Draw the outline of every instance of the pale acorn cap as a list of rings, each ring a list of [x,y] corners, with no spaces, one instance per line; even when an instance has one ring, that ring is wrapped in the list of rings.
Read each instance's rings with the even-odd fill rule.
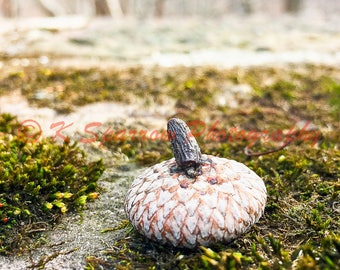
[[[228,242],[236,238],[247,230],[260,219],[264,211],[267,195],[264,183],[258,175],[243,164],[236,161],[199,153],[199,165],[194,166],[198,171],[193,177],[191,162],[189,171],[178,159],[173,158],[155,165],[147,169],[140,175],[136,177],[127,193],[124,206],[126,214],[134,228],[143,235],[152,240],[177,246],[192,248],[199,245],[207,246],[217,242]],[[175,119],[179,123],[183,126],[183,121]]]

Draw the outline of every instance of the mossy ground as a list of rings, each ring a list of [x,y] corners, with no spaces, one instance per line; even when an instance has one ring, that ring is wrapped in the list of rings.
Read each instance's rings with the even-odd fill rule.
[[[0,114],[0,121],[0,248],[0,254],[20,253],[28,249],[31,243],[29,239],[37,233],[46,230],[59,220],[61,215],[70,210],[80,209],[85,206],[87,200],[93,200],[98,196],[96,183],[104,169],[103,160],[88,162],[84,153],[73,143],[66,141],[62,144],[55,143],[52,138],[45,138],[38,142],[32,137],[28,138],[21,136],[19,122],[15,117],[7,114]]]
[[[220,70],[213,68],[131,68],[115,70],[57,70],[46,68],[30,68],[3,75],[0,81],[1,95],[17,88],[36,106],[51,106],[60,112],[68,112],[81,105],[91,102],[112,100],[127,103],[142,101],[145,107],[151,104],[165,104],[170,100],[175,101],[174,111],[169,113],[169,117],[178,116],[189,123],[204,153],[230,158],[244,163],[264,178],[268,193],[268,201],[264,215],[250,231],[232,243],[216,245],[210,249],[185,250],[161,246],[146,240],[134,232],[126,219],[118,229],[126,232],[126,237],[117,241],[115,245],[107,248],[105,256],[94,255],[87,258],[87,269],[95,269],[116,267],[122,269],[148,268],[153,269],[236,269],[247,268],[280,269],[294,268],[301,269],[336,269],[340,264],[340,183],[340,153],[339,149],[340,119],[340,69],[323,66],[300,65],[281,68],[236,68],[228,70]],[[125,133],[120,135],[114,134],[99,139],[107,149],[123,153],[140,166],[148,166],[171,157],[170,144],[161,136],[152,139],[143,133]],[[243,96],[232,89],[246,85],[251,91]],[[137,128],[123,125],[118,129],[129,131]],[[261,154],[273,149],[279,149],[269,154]],[[227,96],[226,102],[221,101],[223,96]]]

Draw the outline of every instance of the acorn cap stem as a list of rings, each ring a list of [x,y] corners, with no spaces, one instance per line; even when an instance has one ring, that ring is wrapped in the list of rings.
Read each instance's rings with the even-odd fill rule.
[[[195,138],[192,134],[189,128],[185,122],[177,118],[173,118],[168,121],[167,128],[168,137],[171,144],[171,146],[177,165],[180,170],[184,170],[189,177],[194,177],[200,174],[201,160],[201,153],[200,148]]]

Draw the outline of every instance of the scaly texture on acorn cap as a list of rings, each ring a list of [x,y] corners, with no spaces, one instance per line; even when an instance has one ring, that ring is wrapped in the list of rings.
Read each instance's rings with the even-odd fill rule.
[[[170,119],[168,126],[169,137],[175,158],[157,164],[147,169],[135,179],[127,193],[125,201],[125,211],[134,228],[148,238],[165,244],[168,243],[176,246],[192,248],[198,245],[206,246],[218,242],[228,242],[248,230],[263,214],[267,198],[265,185],[260,177],[246,166],[236,161],[209,155],[202,155],[196,141],[186,124],[181,119]]]

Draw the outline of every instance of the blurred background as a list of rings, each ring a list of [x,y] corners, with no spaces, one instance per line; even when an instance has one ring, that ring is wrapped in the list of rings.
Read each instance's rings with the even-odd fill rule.
[[[0,60],[16,59],[14,63],[28,64],[28,58],[37,57],[44,63],[58,59],[68,64],[79,65],[80,61],[87,61],[86,65],[111,64],[133,64],[170,66],[179,65],[191,66],[212,65],[226,67],[271,64],[302,63],[340,64],[340,36],[339,26],[340,2],[336,0],[277,0],[273,1],[255,0],[193,0],[189,1],[179,0],[63,0],[0,0]]]
[[[188,1],[182,0],[146,0],[142,1],[136,0],[76,0],[72,1],[64,0],[1,0],[1,16],[9,18],[40,16],[61,16],[73,14],[89,16],[110,16],[114,18],[118,18],[130,16],[141,18],[146,18],[155,17],[159,18],[173,16],[190,16],[197,15],[206,17],[217,16],[223,16],[233,14],[254,14],[279,15],[287,13],[302,14],[306,14],[316,16],[335,16],[340,13],[339,1],[335,0],[277,0],[273,1],[257,0],[192,0]]]

